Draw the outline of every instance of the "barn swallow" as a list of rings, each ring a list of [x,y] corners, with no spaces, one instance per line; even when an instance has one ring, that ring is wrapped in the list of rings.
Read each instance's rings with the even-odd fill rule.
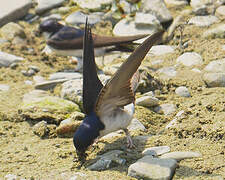
[[[73,141],[79,160],[84,161],[86,157],[86,153],[85,152],[90,145],[94,143],[94,140],[112,132],[122,129],[126,133],[128,145],[128,147],[133,147],[134,145],[127,129],[127,128],[131,121],[134,113],[135,91],[138,86],[139,78],[138,68],[149,50],[155,42],[161,38],[163,31],[158,32],[154,34],[147,39],[137,48],[135,50],[121,66],[111,79],[103,86],[97,75],[94,52],[94,40],[89,26],[86,21],[84,37],[83,64],[83,108],[86,115],[83,121],[74,134]]]
[[[44,21],[40,24],[39,29],[40,32],[45,32],[45,34],[48,34],[47,44],[50,49],[55,53],[59,55],[67,56],[71,56],[82,57],[83,51],[83,42],[84,30],[78,29],[70,26],[66,26],[61,24],[55,19],[51,18]],[[125,48],[121,48],[121,44],[131,43],[132,42],[136,40],[141,39],[149,35],[145,34],[132,36],[117,36],[119,37],[102,36],[94,34],[92,34],[95,54],[95,56],[101,56],[105,54],[105,52],[107,52],[113,50],[118,50],[123,51],[124,49]],[[78,61],[78,65],[82,70],[82,62]],[[119,48],[112,48],[112,46],[116,46]]]

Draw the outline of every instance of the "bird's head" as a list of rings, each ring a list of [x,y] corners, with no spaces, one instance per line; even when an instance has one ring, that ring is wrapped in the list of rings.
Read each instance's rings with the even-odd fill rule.
[[[63,27],[63,25],[59,23],[57,19],[53,18],[52,18],[45,20],[42,22],[41,23],[39,26],[39,30],[41,34],[43,32],[54,33],[58,31]]]
[[[90,145],[93,144],[95,139],[100,135],[100,130],[104,129],[104,125],[100,120],[95,113],[90,113],[92,114],[87,115],[80,126],[75,133],[73,138],[73,142],[77,153],[78,159],[82,161],[85,160],[86,156],[86,154],[85,152]]]

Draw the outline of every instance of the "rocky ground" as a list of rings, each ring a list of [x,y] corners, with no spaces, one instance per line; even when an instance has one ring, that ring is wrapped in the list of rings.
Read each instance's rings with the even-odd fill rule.
[[[0,12],[0,138],[0,179],[68,179],[72,180],[79,179],[202,179],[221,180],[225,178],[225,72],[225,0],[189,0],[145,0],[138,2],[122,0],[118,1],[106,0],[102,1],[56,0],[47,2],[42,0],[21,0],[16,2],[9,0],[0,3],[2,9],[7,9]],[[161,44],[152,47],[141,66],[142,78],[136,97],[136,112],[129,129],[136,146],[134,150],[127,149],[125,135],[119,131],[102,138],[88,150],[88,157],[86,162],[82,165],[78,162],[72,140],[72,135],[83,118],[82,105],[82,74],[74,71],[76,59],[56,55],[45,50],[46,42],[44,37],[37,34],[38,26],[42,20],[53,16],[65,23],[83,28],[86,14],[89,14],[89,21],[93,26],[93,31],[98,34],[119,35],[125,35],[143,33],[151,33],[161,26],[168,28]],[[116,52],[104,56],[104,66],[102,57],[97,57],[96,61],[101,71],[100,79],[104,82],[116,71],[121,63],[128,57],[127,53]]]

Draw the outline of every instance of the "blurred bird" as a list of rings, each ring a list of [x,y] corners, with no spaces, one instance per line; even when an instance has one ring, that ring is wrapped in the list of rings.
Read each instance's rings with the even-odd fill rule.
[[[130,148],[134,147],[134,145],[127,129],[127,128],[131,121],[134,113],[135,91],[138,86],[139,80],[139,74],[137,70],[145,56],[154,43],[161,38],[163,31],[158,32],[154,34],[146,40],[137,48],[135,50],[121,66],[111,79],[103,86],[97,75],[94,52],[94,39],[93,41],[91,30],[86,21],[84,38],[83,67],[83,106],[86,116],[74,135],[73,140],[79,160],[85,160],[86,156],[85,150],[93,143],[95,139],[110,133],[121,129],[125,131],[127,137],[128,147]]]
[[[68,56],[72,56],[79,57],[77,58],[82,57],[83,51],[83,42],[84,30],[78,29],[70,26],[66,26],[61,24],[57,21],[57,19],[52,18],[44,21],[39,25],[39,30],[42,34],[43,31],[47,36],[47,44],[50,49],[55,53],[59,55]],[[136,40],[139,40],[149,35],[146,34],[130,36],[121,36],[117,37],[103,36],[92,34],[93,39],[93,43],[95,52],[95,56],[101,56],[105,54],[106,52],[118,50],[120,51],[127,50],[125,47],[121,47],[122,44],[130,43]],[[81,70],[83,65],[82,61],[78,61],[77,70]],[[112,46],[116,46],[118,48],[112,48]]]

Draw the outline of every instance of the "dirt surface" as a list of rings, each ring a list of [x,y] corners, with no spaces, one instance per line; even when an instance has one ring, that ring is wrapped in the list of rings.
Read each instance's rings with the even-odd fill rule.
[[[73,161],[76,156],[71,138],[48,138],[42,139],[34,134],[32,130],[33,122],[27,121],[21,121],[18,110],[22,101],[23,94],[31,91],[34,87],[24,84],[24,80],[32,80],[32,77],[27,77],[22,75],[21,70],[27,69],[29,65],[36,65],[42,70],[37,74],[47,78],[49,74],[66,69],[73,69],[74,65],[70,64],[67,58],[53,55],[49,56],[41,53],[45,43],[42,37],[36,37],[35,33],[38,23],[32,24],[31,25],[21,21],[20,24],[24,27],[27,38],[27,45],[15,45],[8,43],[0,47],[1,51],[17,55],[26,58],[16,69],[6,68],[0,68],[0,84],[8,84],[12,88],[7,92],[0,92],[0,179],[4,179],[5,174],[15,174],[19,177],[34,179],[67,179],[78,172],[82,172],[87,175],[85,179],[133,179],[126,175],[129,165],[133,163],[141,157],[141,153],[144,148],[149,147],[162,145],[171,147],[171,151],[194,151],[202,153],[202,157],[194,159],[184,160],[180,162],[175,174],[174,179],[213,179],[219,179],[219,176],[225,178],[225,88],[207,88],[200,75],[193,73],[183,67],[178,67],[178,73],[177,78],[171,80],[159,79],[155,71],[150,70],[150,73],[163,84],[162,93],[156,95],[160,100],[160,104],[169,103],[175,104],[177,108],[176,113],[183,109],[185,112],[185,116],[179,120],[178,124],[172,128],[164,130],[165,126],[174,118],[175,114],[168,116],[160,115],[147,108],[137,106],[135,115],[144,125],[148,131],[144,133],[133,133],[134,142],[138,147],[132,151],[126,150],[126,138],[116,138],[111,141],[100,141],[95,147],[88,150],[88,159],[86,164],[80,168],[80,163]],[[183,32],[184,36],[183,41],[192,41],[186,49],[184,49],[185,52],[194,51],[200,54],[204,60],[204,64],[198,69],[202,69],[211,61],[217,59],[224,58],[225,51],[221,50],[221,45],[225,44],[225,39],[216,38],[214,39],[207,39],[200,37],[207,28],[200,28],[190,25],[186,25]],[[118,166],[102,172],[88,171],[85,167],[93,161],[97,155],[115,149],[124,150],[123,158],[126,159],[126,164],[122,166]],[[156,58],[164,60],[163,66],[174,65],[177,57],[182,54],[182,50],[178,48],[175,53]],[[175,94],[175,88],[182,85],[186,85],[191,93],[191,98],[186,98],[180,97]],[[109,33],[112,30],[106,29],[111,26],[105,22],[97,25],[93,31],[100,32],[100,27]],[[135,137],[139,135],[153,135],[147,142],[143,143],[139,142]],[[176,46],[179,42],[179,36],[180,32],[176,31],[175,38],[168,43]],[[173,16],[179,13],[179,9],[171,9]],[[147,58],[144,64],[147,65],[154,59]],[[57,90],[48,94],[60,95]],[[31,54],[28,50],[28,47],[35,49]],[[184,21],[191,17],[189,14]],[[84,179],[81,175],[77,178]]]

